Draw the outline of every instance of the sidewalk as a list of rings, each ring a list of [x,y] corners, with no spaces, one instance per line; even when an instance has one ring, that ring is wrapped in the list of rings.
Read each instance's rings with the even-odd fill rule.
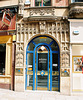
[[[10,90],[0,89],[0,100],[83,100],[83,96],[72,96],[60,95],[60,93],[52,91],[53,92],[49,91],[32,91],[18,92],[12,91]]]

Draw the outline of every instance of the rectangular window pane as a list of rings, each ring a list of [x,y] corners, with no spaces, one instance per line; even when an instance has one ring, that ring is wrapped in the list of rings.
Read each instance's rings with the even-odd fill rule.
[[[33,75],[28,75],[27,78],[27,86],[33,86]]]
[[[35,0],[35,6],[47,6],[51,6],[51,0]],[[42,5],[42,4],[43,4],[44,5]]]
[[[35,0],[35,6],[42,6],[41,3],[42,5],[42,0]]]
[[[47,84],[48,76],[42,76],[38,75],[37,78],[38,76],[37,85],[40,86],[47,87]]]
[[[33,53],[28,53],[28,70],[33,71]]]
[[[58,71],[58,54],[54,53],[52,55],[52,70],[54,71]]]
[[[6,50],[6,44],[0,44],[0,75],[5,75],[5,62]]]
[[[58,77],[59,76],[52,76],[52,87],[58,87],[59,82]]]
[[[43,6],[51,6],[51,0],[43,0]]]
[[[83,0],[72,0],[72,2],[83,2]]]
[[[75,2],[83,2],[83,0],[75,0]]]
[[[47,71],[47,68],[48,64],[47,63],[48,59],[46,58],[48,58],[48,54],[46,53],[38,53],[38,71],[44,70]]]

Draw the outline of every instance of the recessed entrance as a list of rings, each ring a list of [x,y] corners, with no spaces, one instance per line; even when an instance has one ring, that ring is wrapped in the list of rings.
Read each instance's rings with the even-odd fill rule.
[[[26,54],[26,89],[31,90],[45,90],[60,91],[60,60],[59,47],[56,41],[55,42],[52,38],[45,36],[40,36],[35,38],[31,41],[30,42],[27,47]]]

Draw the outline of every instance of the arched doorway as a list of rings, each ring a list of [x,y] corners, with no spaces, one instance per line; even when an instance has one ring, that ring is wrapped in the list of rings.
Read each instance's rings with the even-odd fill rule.
[[[60,52],[59,47],[56,41],[50,37],[46,36],[39,36],[35,38],[30,41],[27,47],[26,52],[26,89],[31,90],[45,90],[56,91],[60,91]]]

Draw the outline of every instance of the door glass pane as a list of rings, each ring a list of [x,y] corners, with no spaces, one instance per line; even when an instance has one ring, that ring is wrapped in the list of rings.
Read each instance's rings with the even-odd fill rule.
[[[58,87],[58,81],[59,83],[58,77],[59,76],[52,76],[52,87]]]
[[[28,53],[28,71],[33,71],[33,53]]]
[[[54,41],[52,45],[51,44],[52,51],[58,51],[58,47]]]
[[[28,51],[33,51],[35,46],[32,42],[29,44]]]
[[[58,54],[54,53],[52,55],[52,70],[54,71],[58,71]]]
[[[48,44],[53,41],[51,38],[47,37],[39,37],[33,40],[36,44],[41,43],[47,43]]]
[[[48,76],[43,75],[45,76],[38,75],[37,85],[43,87],[47,87],[47,84]]]
[[[28,79],[27,86],[33,86],[33,75],[27,75],[27,81]]]
[[[48,54],[46,53],[38,53],[38,71],[44,70],[47,71],[48,67],[47,68],[48,64],[47,66],[47,60]]]

